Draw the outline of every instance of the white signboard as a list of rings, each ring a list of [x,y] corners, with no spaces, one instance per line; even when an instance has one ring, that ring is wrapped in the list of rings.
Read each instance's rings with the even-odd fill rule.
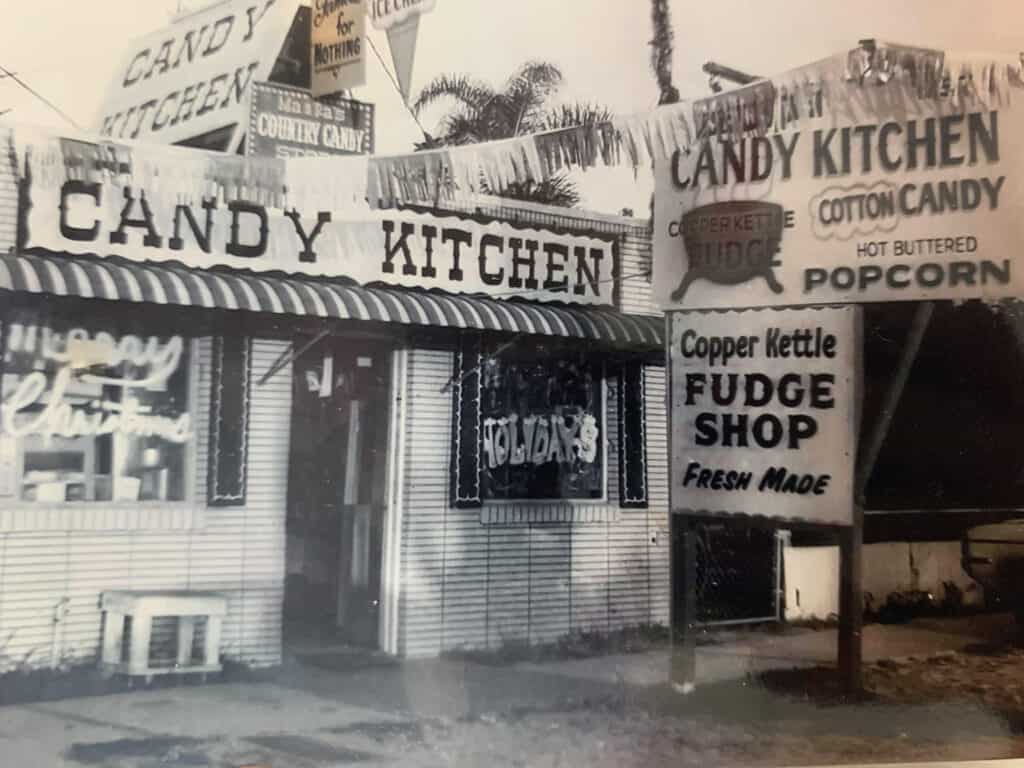
[[[220,266],[241,270],[350,278],[361,284],[380,282],[403,286],[489,294],[496,297],[614,306],[617,294],[618,249],[616,237],[551,231],[493,220],[386,210],[336,211],[319,205],[317,165],[303,165],[303,161],[266,161],[251,170],[267,174],[267,187],[288,188],[293,197],[282,209],[254,202],[241,191],[225,197],[211,192],[203,171],[215,172],[217,156],[183,150],[174,154],[188,155],[177,166],[154,164],[137,178],[108,171],[63,173],[35,155],[29,162],[31,177],[22,213],[26,248],[76,255],[116,256],[135,261],[173,261],[200,268]],[[87,144],[68,146],[66,160],[81,150],[77,166],[118,167],[118,163],[91,154]],[[125,168],[144,161],[123,154]],[[290,177],[287,168],[302,167],[306,172]],[[236,158],[223,158],[225,168],[235,167]]]
[[[363,85],[365,81],[365,42],[366,0],[314,0],[313,5],[311,44],[312,95],[315,99],[331,95]]]
[[[836,309],[764,310],[671,313],[671,507],[673,512],[754,516],[844,526],[852,523],[859,361],[859,322],[856,307]]]
[[[374,28],[381,30],[386,30],[396,77],[404,100],[408,101],[410,93],[412,72],[417,41],[420,15],[430,11],[434,8],[435,0],[369,0],[371,17]]]
[[[1024,159],[1024,106],[1004,104],[955,112],[949,103],[935,99],[931,113],[844,124],[827,109],[811,129],[732,139],[713,136],[656,168],[654,278],[655,300],[665,310],[976,298],[991,299],[1024,295],[1024,272],[1017,257],[1024,234],[1024,175],[1014,172]]]
[[[294,0],[229,0],[181,18],[168,27],[132,43],[104,99],[95,129],[103,136],[172,144],[236,124],[236,140],[246,125],[248,89],[252,82],[267,79],[279,54],[298,5]]]

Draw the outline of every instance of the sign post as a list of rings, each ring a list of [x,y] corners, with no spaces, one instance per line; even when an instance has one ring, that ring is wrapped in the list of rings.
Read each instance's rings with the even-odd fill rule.
[[[727,517],[839,528],[843,544],[844,597],[848,624],[840,654],[849,668],[860,667],[859,605],[861,520],[856,503],[855,463],[861,390],[861,309],[853,306],[724,311],[678,311],[667,313],[670,433],[670,509],[672,516],[672,612],[673,642],[670,678],[674,688],[686,694],[694,689],[696,675],[697,577],[697,517]]]
[[[863,531],[866,488],[900,400],[913,363],[916,358],[934,310],[934,303],[922,302],[918,306],[893,379],[888,390],[878,419],[868,441],[864,443],[859,455],[853,525],[840,531],[840,620],[838,644],[838,664],[840,676],[848,693],[858,693],[862,688],[863,560]]]

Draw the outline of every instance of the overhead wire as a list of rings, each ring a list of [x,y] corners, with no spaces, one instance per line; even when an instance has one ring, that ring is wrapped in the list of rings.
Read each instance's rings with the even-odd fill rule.
[[[0,74],[7,78],[11,79],[21,87],[55,112],[68,122],[77,130],[83,130],[69,115],[29,85],[15,73],[0,65]]]
[[[389,80],[401,99],[403,105],[409,113],[423,135],[429,142],[432,138],[425,129],[416,113],[408,103],[406,97],[403,93],[395,75],[391,71],[385,62],[374,42],[371,36],[368,33],[365,37]]]

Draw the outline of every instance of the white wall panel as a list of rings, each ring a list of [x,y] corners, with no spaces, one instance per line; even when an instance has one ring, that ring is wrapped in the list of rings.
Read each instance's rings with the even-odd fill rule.
[[[246,507],[206,509],[200,524],[189,529],[141,530],[130,516],[147,513],[135,508],[120,511],[126,530],[15,532],[0,534],[0,662],[25,659],[43,664],[50,663],[54,608],[67,597],[70,610],[63,625],[59,656],[85,662],[97,657],[101,631],[100,593],[113,589],[211,589],[225,592],[229,598],[229,613],[225,622],[223,652],[229,658],[257,665],[277,664],[281,660],[280,636],[284,562],[283,540],[290,424],[291,372],[288,366],[264,385],[252,391],[248,497]],[[198,505],[205,505],[210,353],[209,340],[200,343],[196,414],[197,441],[195,485]],[[261,340],[254,343],[253,356],[254,374],[261,375],[287,346],[283,342]],[[106,525],[110,521],[104,516],[96,517]]]

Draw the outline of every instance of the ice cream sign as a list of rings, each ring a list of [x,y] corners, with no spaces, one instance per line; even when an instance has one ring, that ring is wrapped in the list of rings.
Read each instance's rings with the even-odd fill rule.
[[[192,436],[190,413],[165,413],[153,404],[181,364],[186,346],[180,335],[163,339],[129,334],[118,337],[106,332],[91,333],[78,327],[61,334],[46,327],[11,324],[7,338],[8,360],[29,359],[28,372],[18,377],[16,385],[6,395],[0,408],[0,424],[4,433],[13,437],[38,436],[71,438],[118,434],[140,437],[157,437],[173,443],[183,443]],[[110,388],[120,396],[109,397]]]

